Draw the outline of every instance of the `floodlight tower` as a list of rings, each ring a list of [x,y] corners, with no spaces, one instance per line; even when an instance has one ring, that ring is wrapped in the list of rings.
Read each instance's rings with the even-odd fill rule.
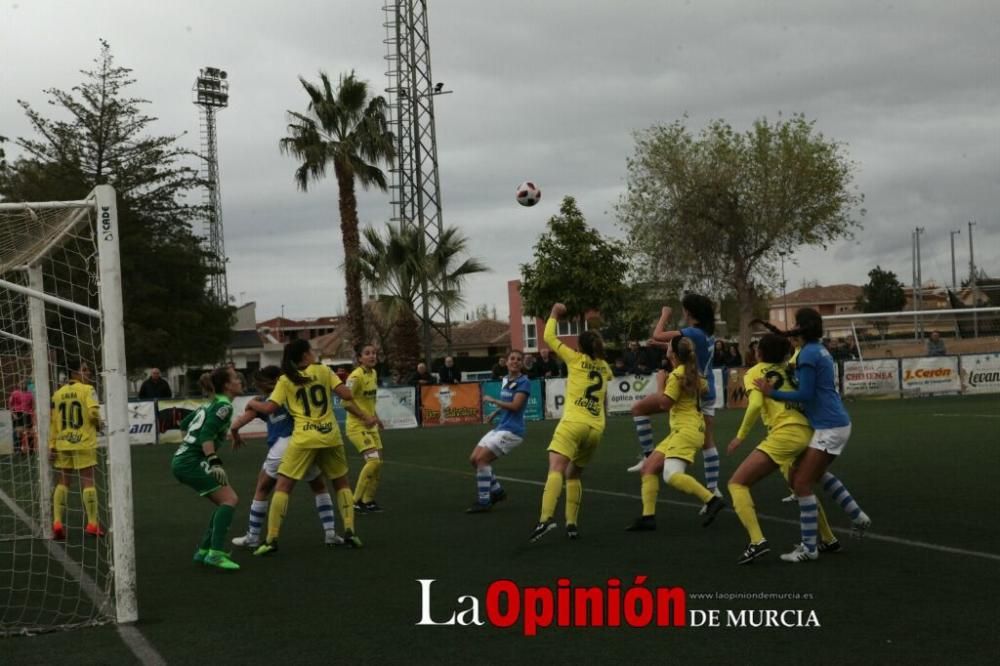
[[[214,67],[206,67],[201,69],[194,85],[194,104],[201,109],[201,154],[203,158],[202,175],[206,183],[205,203],[207,211],[205,229],[214,270],[211,280],[211,292],[218,303],[225,305],[229,302],[226,273],[226,258],[224,246],[223,220],[222,216],[215,114],[217,109],[228,107],[229,87],[227,72]]]
[[[443,224],[433,97],[452,92],[443,90],[443,83],[434,84],[431,74],[431,62],[426,0],[388,0],[384,6],[386,31],[388,94],[392,117],[390,124],[396,138],[396,162],[392,169],[392,220],[419,231],[428,255],[437,248],[442,234]],[[434,296],[454,291],[454,285],[440,284],[437,278],[423,280],[416,310],[422,321],[422,344],[425,361],[430,364],[432,356],[432,330],[437,329],[443,336],[450,352],[450,313],[446,303]],[[443,328],[436,321],[444,318]]]

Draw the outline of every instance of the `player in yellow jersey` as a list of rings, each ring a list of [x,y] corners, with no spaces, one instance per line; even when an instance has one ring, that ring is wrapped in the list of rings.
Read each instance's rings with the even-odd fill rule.
[[[727,504],[685,471],[703,447],[705,440],[705,423],[701,402],[708,390],[708,382],[699,372],[696,349],[690,337],[678,336],[670,339],[669,358],[674,367],[669,375],[659,405],[660,410],[670,412],[670,434],[645,458],[641,472],[642,515],[625,529],[629,531],[650,531],[656,529],[655,512],[661,471],[665,482],[677,490],[697,497],[706,507],[702,524],[707,527]]]
[[[760,528],[749,487],[780,468],[787,481],[790,467],[808,445],[814,433],[805,416],[794,403],[783,403],[765,397],[754,383],[762,378],[776,387],[790,386],[790,372],[785,362],[792,349],[787,338],[772,333],[766,335],[760,340],[756,350],[757,363],[747,371],[744,381],[749,403],[739,430],[728,446],[727,454],[732,455],[747,436],[759,416],[767,429],[767,436],[744,460],[733,474],[728,484],[735,510],[751,541],[738,560],[738,564],[748,564],[769,552],[769,546]]]
[[[544,490],[539,521],[529,537],[533,543],[557,526],[553,518],[565,478],[567,495],[565,511],[567,536],[572,539],[578,537],[577,520],[582,494],[581,474],[592,458],[605,428],[605,398],[607,383],[614,377],[604,357],[604,342],[598,332],[587,330],[579,335],[579,353],[566,345],[557,338],[557,320],[568,313],[565,305],[558,303],[553,306],[545,328],[543,339],[568,367],[564,412],[549,446],[549,470]]]
[[[353,497],[355,512],[375,513],[384,511],[374,500],[380,480],[383,461],[382,446],[379,430],[385,428],[376,413],[378,379],[375,367],[377,363],[377,351],[373,344],[365,344],[357,353],[358,367],[351,372],[347,380],[347,384],[353,397],[351,403],[359,410],[360,415],[352,411],[348,412],[346,422],[346,433],[349,440],[366,461],[360,473]]]
[[[95,390],[91,383],[91,368],[84,362],[76,358],[69,363],[70,379],[68,384],[58,389],[52,397],[51,423],[49,436],[50,460],[58,473],[56,487],[53,494],[53,540],[63,540],[67,537],[63,521],[69,489],[70,473],[75,470],[80,478],[81,492],[87,520],[85,531],[88,535],[103,536],[104,532],[100,526],[98,515],[98,495],[94,479],[94,470],[97,465],[97,437],[100,426],[99,404]]]
[[[326,366],[318,364],[307,340],[295,340],[285,345],[281,366],[283,374],[267,401],[251,400],[247,407],[269,415],[284,405],[294,420],[294,429],[287,449],[278,468],[278,478],[268,515],[268,538],[254,553],[257,557],[277,552],[281,524],[287,511],[288,497],[298,480],[302,479],[314,463],[331,482],[336,492],[337,504],[345,528],[344,541],[350,547],[359,548],[363,545],[354,532],[354,504],[349,482],[346,456],[334,414],[331,394],[336,393],[343,401],[350,401],[353,397],[348,387]],[[361,415],[355,406],[347,405],[348,410]]]

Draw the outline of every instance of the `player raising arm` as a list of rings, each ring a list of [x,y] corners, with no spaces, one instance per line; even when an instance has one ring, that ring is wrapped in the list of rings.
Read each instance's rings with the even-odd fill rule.
[[[207,529],[194,557],[194,561],[227,570],[239,570],[239,565],[231,560],[223,548],[238,500],[237,495],[228,484],[228,478],[218,453],[225,441],[233,413],[232,399],[242,392],[241,380],[234,370],[227,368],[218,368],[201,376],[200,385],[204,392],[213,398],[211,402],[190,413],[180,424],[185,433],[182,443],[173,456],[171,465],[174,476],[182,483],[192,488],[201,496],[206,497],[216,505]]]
[[[530,380],[522,373],[523,353],[514,349],[506,358],[508,374],[502,378],[501,390],[499,399],[488,396],[483,401],[498,407],[491,416],[490,421],[500,415],[500,421],[495,428],[482,437],[470,455],[469,462],[476,469],[477,489],[477,502],[467,509],[466,513],[482,513],[490,510],[494,504],[506,499],[506,493],[498,481],[492,469],[492,462],[501,456],[508,454],[523,441],[525,431],[524,414],[530,392]]]
[[[584,330],[579,337],[580,352],[575,351],[560,341],[557,336],[557,320],[566,315],[566,307],[559,302],[553,306],[545,327],[543,339],[568,367],[564,413],[554,433],[549,448],[549,470],[543,494],[539,521],[529,537],[533,543],[558,526],[553,518],[565,478],[567,495],[565,510],[567,536],[572,539],[578,538],[577,520],[582,496],[581,474],[595,453],[605,428],[606,414],[605,398],[607,383],[613,376],[610,368],[604,358],[604,343],[598,331]]]

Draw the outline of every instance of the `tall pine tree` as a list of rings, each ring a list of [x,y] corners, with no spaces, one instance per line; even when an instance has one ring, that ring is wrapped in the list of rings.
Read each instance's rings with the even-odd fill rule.
[[[188,203],[184,196],[204,184],[189,162],[198,156],[179,145],[180,135],[153,135],[150,127],[157,120],[142,111],[148,100],[128,96],[128,90],[135,82],[131,69],[115,65],[109,44],[101,39],[101,50],[91,70],[82,70],[84,81],[70,90],[46,89],[49,104],[60,112],[60,118],[48,118],[25,101],[19,101],[37,135],[14,141],[24,154],[0,164],[0,198],[11,201],[79,200],[98,184],[109,184],[117,190],[123,289],[127,364],[132,368],[208,364],[222,359],[229,339],[234,308],[214,302],[207,285],[212,271],[209,252],[192,230],[192,223],[204,220],[205,207]]]

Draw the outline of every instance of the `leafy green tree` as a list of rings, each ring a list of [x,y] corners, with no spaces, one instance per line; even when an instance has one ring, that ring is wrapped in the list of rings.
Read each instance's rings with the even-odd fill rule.
[[[904,308],[906,300],[902,285],[894,272],[884,270],[877,266],[868,273],[869,282],[862,287],[862,293],[857,300],[856,307],[859,311],[867,313],[890,312],[900,311]],[[872,322],[883,340],[885,339],[890,323],[888,319],[877,319]]]
[[[906,301],[903,287],[894,272],[884,270],[877,266],[868,273],[869,282],[862,287],[862,292],[857,301],[857,308],[862,312],[868,313],[887,312],[897,312],[903,309]]]
[[[723,120],[713,121],[696,136],[685,126],[685,119],[637,132],[635,153],[627,162],[627,189],[618,206],[619,221],[628,231],[634,250],[644,256],[649,270],[682,278],[689,288],[703,289],[710,293],[733,293],[738,301],[741,347],[748,343],[755,298],[777,282],[778,253],[806,246],[823,246],[851,235],[860,225],[852,215],[864,198],[852,186],[855,165],[846,158],[843,145],[827,139],[815,129],[815,124],[798,115],[772,123],[761,118],[746,133],[739,133]]]
[[[20,138],[15,143],[24,153],[0,169],[0,198],[14,201],[79,200],[98,184],[110,184],[117,190],[127,363],[132,367],[209,364],[222,359],[231,335],[232,307],[216,303],[207,289],[213,259],[192,229],[192,222],[203,219],[203,206],[186,203],[185,195],[203,184],[196,171],[182,163],[194,154],[178,145],[179,136],[159,136],[149,133],[154,119],[141,110],[148,101],[126,96],[134,81],[128,68],[116,66],[108,43],[103,41],[93,69],[82,71],[84,81],[70,90],[46,89],[50,105],[62,112],[63,118],[47,118],[25,101],[19,101],[36,133],[35,138]]]
[[[455,227],[444,228],[436,247],[428,253],[426,237],[414,227],[398,223],[386,225],[384,236],[373,227],[366,227],[363,232],[365,243],[360,252],[359,266],[363,281],[379,292],[379,301],[387,320],[391,323],[388,350],[393,371],[402,380],[413,371],[421,356],[418,316],[415,307],[425,278],[428,284],[441,285],[441,289],[433,291],[430,296],[440,304],[461,305],[460,290],[467,276],[488,270],[483,264],[474,258],[461,259],[467,251],[468,241]]]
[[[327,74],[321,72],[319,86],[298,77],[310,100],[305,113],[289,111],[288,135],[278,143],[282,152],[302,161],[294,176],[299,188],[306,192],[309,183],[324,178],[328,166],[332,164],[338,185],[341,234],[345,259],[346,296],[351,335],[356,346],[366,340],[359,259],[360,244],[355,181],[367,191],[372,185],[383,191],[387,189],[386,177],[377,164],[391,162],[395,158],[394,137],[388,127],[388,104],[382,96],[369,97],[368,83],[358,79],[353,71],[341,76],[335,91]]]
[[[598,231],[588,225],[574,198],[567,195],[562,201],[559,214],[551,217],[547,224],[547,232],[541,235],[534,249],[534,257],[531,263],[521,265],[521,294],[526,315],[545,317],[555,302],[565,303],[569,318],[585,316],[592,311],[600,312],[603,319],[608,320],[620,312],[628,301],[629,291],[625,282],[630,269],[622,245],[617,241],[605,239]]]

